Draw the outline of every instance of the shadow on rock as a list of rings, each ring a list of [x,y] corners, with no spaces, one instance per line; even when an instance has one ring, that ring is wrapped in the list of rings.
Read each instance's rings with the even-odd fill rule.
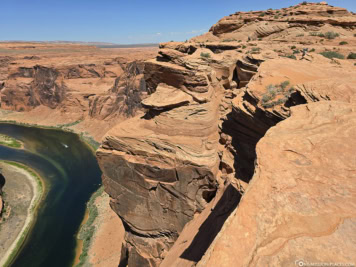
[[[226,220],[235,209],[240,201],[242,195],[230,184],[226,189],[223,195],[209,216],[201,226],[197,234],[191,244],[183,253],[180,257],[188,260],[196,262],[200,261],[202,257],[210,246],[216,236],[220,231],[222,227]]]

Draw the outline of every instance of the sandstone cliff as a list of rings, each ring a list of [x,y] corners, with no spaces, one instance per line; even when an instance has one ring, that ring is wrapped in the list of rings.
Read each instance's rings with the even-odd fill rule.
[[[219,21],[208,33],[184,43],[161,43],[158,57],[145,63],[144,77],[150,95],[141,102],[146,109],[145,114],[122,122],[108,132],[97,154],[106,190],[112,198],[111,206],[124,223],[126,233],[121,264],[132,266],[191,266],[198,263],[202,266],[261,266],[287,263],[292,260],[291,251],[298,249],[298,255],[307,255],[308,247],[318,251],[324,238],[328,248],[332,248],[344,237],[348,237],[337,260],[354,260],[351,246],[355,246],[353,226],[355,201],[352,171],[356,166],[352,157],[353,127],[356,84],[355,59],[344,59],[356,48],[356,16],[347,10],[323,4],[302,4],[286,9],[236,13]],[[315,237],[303,248],[303,236]],[[335,218],[327,222],[329,215],[337,211]],[[345,150],[346,158],[338,159],[338,155]],[[319,258],[307,258],[330,261],[321,254]],[[269,255],[279,254],[278,262]],[[338,182],[344,183],[342,187],[336,186]],[[331,58],[336,53],[340,59]]]

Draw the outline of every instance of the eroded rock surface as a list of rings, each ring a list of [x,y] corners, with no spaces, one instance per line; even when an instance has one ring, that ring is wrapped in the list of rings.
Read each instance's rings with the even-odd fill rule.
[[[239,201],[242,195],[247,198],[257,182],[255,166],[259,155],[267,162],[268,157],[258,150],[256,156],[256,145],[271,127],[294,119],[290,117],[294,106],[311,107],[313,111],[302,113],[311,120],[306,126],[299,122],[307,137],[314,112],[323,120],[320,113],[329,111],[326,107],[330,104],[332,108],[325,120],[339,116],[349,116],[355,102],[355,59],[330,59],[318,53],[327,51],[336,52],[345,57],[355,49],[356,16],[344,9],[322,4],[301,4],[286,9],[251,12],[239,12],[223,19],[213,26],[208,33],[183,43],[172,42],[161,44],[157,58],[145,62],[144,78],[149,96],[142,101],[142,105],[146,110],[145,114],[125,121],[108,132],[97,155],[102,171],[105,188],[111,197],[111,206],[124,222],[126,233],[126,242],[122,250],[122,264],[133,266],[193,266],[198,263],[207,266],[234,266],[235,259],[241,259],[242,264],[280,264],[272,261],[259,262],[259,257],[245,263],[255,246],[234,250],[243,243],[243,238],[236,241],[234,236],[251,235],[247,230],[237,234],[233,231],[225,232],[229,224],[225,220],[231,221],[243,206],[251,207],[258,217],[260,206]],[[288,174],[288,167],[282,165],[278,170],[278,149],[268,169],[272,174],[275,166],[282,187],[289,183],[282,178],[295,173],[294,168]],[[279,198],[278,194],[268,199],[275,189],[266,182],[254,198],[269,201]],[[292,219],[291,226],[302,231],[307,218]],[[295,208],[304,209],[299,197],[304,194],[294,187]],[[261,238],[264,247],[270,241],[263,241],[267,226],[250,239]],[[230,255],[225,262],[216,247],[220,241],[225,253]],[[337,37],[329,39],[325,37],[328,31],[339,33]],[[281,225],[282,237],[290,236],[287,228]],[[274,214],[274,206],[265,207],[265,212]],[[321,192],[313,181],[310,191]],[[350,241],[345,247],[345,256],[350,253]],[[345,215],[355,203],[352,198]],[[318,194],[312,200],[324,202]],[[330,136],[324,135],[326,142],[333,137],[334,131]],[[281,210],[282,218],[291,218]],[[289,134],[297,140],[297,135],[293,131]],[[268,154],[274,155],[273,149],[269,148]],[[316,218],[316,226],[323,221]],[[336,242],[332,236],[330,246]],[[272,243],[283,242],[276,238]],[[349,192],[353,188],[349,182]],[[339,45],[342,40],[347,44]]]
[[[356,149],[356,105],[334,101],[315,103],[293,107],[291,117],[271,128],[257,146],[257,160],[255,174],[236,211],[226,222],[223,229],[198,266],[288,266],[299,260],[306,262],[325,262],[354,263],[356,259],[353,251],[356,244],[355,227],[356,217],[356,192],[354,184],[356,163],[354,153]]]
[[[216,70],[196,53],[192,55],[185,54],[179,63],[162,61],[158,58],[147,63],[145,73],[148,90],[154,92],[141,103],[148,109],[145,115],[128,120],[113,128],[106,136],[101,147],[96,153],[103,173],[103,180],[106,190],[112,198],[111,205],[123,221],[126,229],[126,243],[122,254],[130,266],[140,265],[157,266],[171,247],[186,223],[194,218],[194,215],[201,212],[205,206],[214,196],[218,186],[216,178],[219,170],[219,158],[218,154],[219,142],[218,126],[220,117],[219,105],[224,93],[224,87],[216,77]],[[227,70],[234,65],[233,61],[227,62],[221,58],[218,65]],[[228,82],[229,77],[224,77],[224,83]],[[185,64],[190,64],[192,68],[187,68]]]

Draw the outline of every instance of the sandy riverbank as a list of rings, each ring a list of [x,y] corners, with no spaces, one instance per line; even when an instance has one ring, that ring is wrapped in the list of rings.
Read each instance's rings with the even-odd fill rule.
[[[24,241],[26,236],[29,232],[34,221],[36,210],[43,196],[44,189],[44,184],[39,175],[27,166],[21,164],[4,161],[0,161],[0,167],[6,180],[6,183],[3,189],[5,196],[5,211],[3,215],[3,220],[0,224],[0,266],[7,266],[11,261]]]
[[[117,267],[120,261],[121,253],[121,248],[125,232],[123,225],[120,219],[117,215],[111,208],[109,204],[110,198],[106,192],[102,192],[95,200],[94,203],[97,209],[98,213],[92,225],[94,226],[95,230],[90,239],[90,244],[87,252],[87,256],[82,263],[82,266],[109,267]],[[76,260],[74,265],[79,264],[79,255],[82,251],[82,244],[79,243]]]

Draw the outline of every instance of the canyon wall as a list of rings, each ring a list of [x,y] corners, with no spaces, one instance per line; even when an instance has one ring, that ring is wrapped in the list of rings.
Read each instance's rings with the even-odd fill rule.
[[[320,251],[325,238],[327,251],[347,237],[337,261],[355,261],[352,251],[355,242],[353,226],[355,198],[355,189],[352,183],[355,161],[350,153],[354,150],[354,108],[356,88],[355,59],[350,55],[356,48],[356,16],[345,9],[322,4],[303,4],[288,8],[251,12],[239,12],[222,19],[205,34],[183,43],[161,43],[158,57],[145,63],[144,77],[149,96],[141,102],[146,114],[122,122],[109,131],[97,153],[106,192],[111,196],[111,206],[124,223],[126,232],[121,261],[122,266],[230,266],[260,266],[282,264],[299,260],[291,252],[295,249],[308,260],[331,261],[326,251],[318,257],[307,257]],[[331,220],[327,220],[336,210],[338,214]],[[346,157],[337,157],[344,150]],[[302,247],[308,238],[308,246]],[[314,252],[307,253],[314,246]],[[278,260],[271,257],[278,254]],[[342,55],[337,58],[329,55]]]
[[[112,121],[118,122],[125,118],[134,116],[141,108],[140,102],[147,94],[145,81],[143,77],[144,61],[152,57],[156,50],[155,48],[115,49],[100,49],[88,46],[65,44],[45,44],[37,43],[31,46],[20,43],[1,43],[0,47],[2,51],[0,58],[0,104],[2,110],[25,112],[34,116],[44,117],[43,113],[52,115],[53,120],[57,120],[59,124],[63,122],[72,123],[85,120]]]

